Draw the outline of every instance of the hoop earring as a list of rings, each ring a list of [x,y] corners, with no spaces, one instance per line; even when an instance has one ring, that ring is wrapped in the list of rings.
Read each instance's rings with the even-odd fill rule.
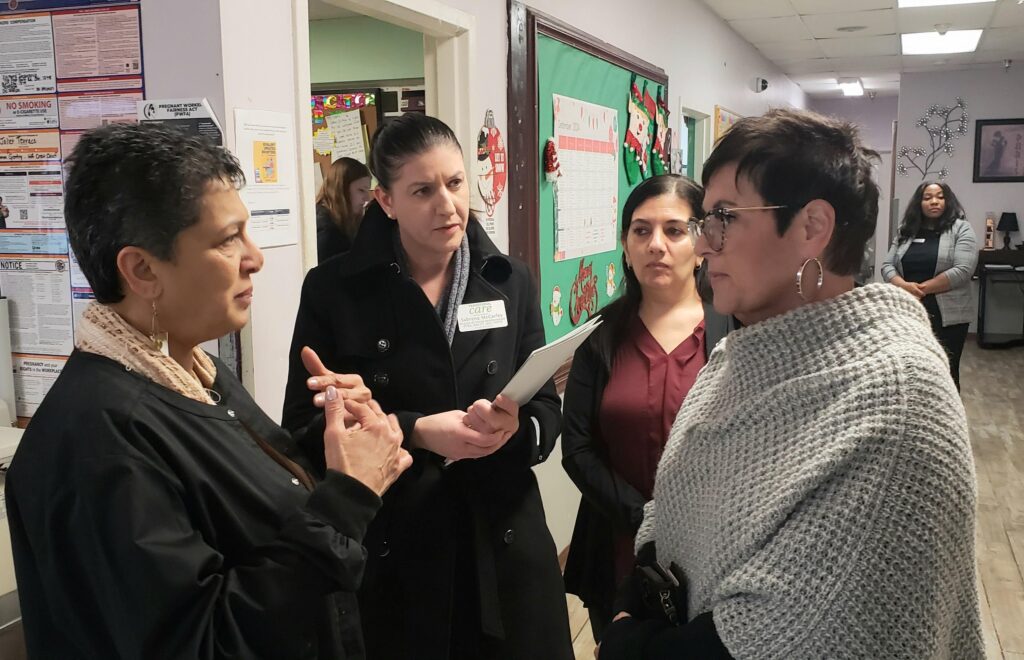
[[[154,350],[166,356],[169,356],[168,341],[168,333],[158,331],[157,326],[158,315],[155,301],[152,301],[151,331],[149,335],[149,339]]]
[[[806,260],[799,269],[796,274],[796,283],[798,295],[806,302],[810,302],[810,300],[805,294],[803,288],[803,282],[804,270],[809,263],[814,262],[818,268],[818,272],[814,295],[819,291],[823,284],[823,268],[819,259],[813,257]]]

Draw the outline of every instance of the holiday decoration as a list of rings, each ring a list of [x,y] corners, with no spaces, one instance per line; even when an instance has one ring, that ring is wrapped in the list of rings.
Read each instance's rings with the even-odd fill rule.
[[[638,88],[635,74],[630,83],[630,94],[628,102],[628,125],[624,143],[624,162],[628,181],[630,185],[650,176],[650,155],[655,112],[653,100],[649,105],[645,103],[645,99],[651,99],[646,90],[646,80],[643,92]]]
[[[662,87],[658,86],[656,108],[656,125],[655,136],[651,156],[651,168],[654,175],[662,175],[670,172],[670,163],[669,142],[670,132],[668,119],[669,111],[667,104],[667,94],[663,95]]]
[[[902,176],[908,176],[912,168],[920,173],[923,181],[931,175],[937,175],[939,179],[944,179],[949,175],[947,163],[937,167],[939,158],[947,159],[954,155],[954,141],[966,135],[968,131],[968,119],[967,104],[958,96],[954,105],[941,107],[934,103],[915,124],[917,127],[925,129],[929,138],[929,148],[902,146],[898,151],[897,172]]]
[[[545,175],[545,179],[549,182],[556,183],[558,178],[562,176],[562,174],[559,162],[556,144],[553,138],[547,138],[543,152],[543,167]]]
[[[501,134],[495,123],[493,110],[487,110],[485,114],[485,120],[478,136],[477,155],[477,177],[478,189],[485,206],[486,215],[492,218],[496,205],[500,200],[506,187],[507,173],[506,151]]]

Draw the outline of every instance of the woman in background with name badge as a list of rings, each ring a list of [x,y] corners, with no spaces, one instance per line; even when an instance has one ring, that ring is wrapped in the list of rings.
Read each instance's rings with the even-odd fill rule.
[[[907,291],[922,302],[928,314],[932,329],[947,355],[953,380],[959,390],[959,363],[970,323],[974,316],[974,306],[970,282],[978,260],[976,235],[965,217],[965,212],[948,184],[937,182],[924,182],[917,188],[908,205],[899,231],[881,268],[882,279]]]
[[[328,370],[361,376],[385,412],[396,414],[415,464],[394,486],[366,537],[369,559],[359,601],[369,658],[567,659],[572,657],[566,606],[555,546],[546,525],[539,490],[531,467],[548,457],[560,430],[560,401],[550,381],[523,407],[498,394],[544,337],[534,284],[525,265],[500,253],[469,211],[469,191],[462,150],[452,130],[439,120],[412,112],[383,125],[374,136],[370,166],[379,183],[348,258],[329,261],[310,271],[304,284],[293,340],[283,419],[284,427],[296,429],[324,423],[308,394],[324,387],[317,377]],[[312,348],[324,359],[321,366],[304,347]],[[311,458],[323,450],[311,447]]]

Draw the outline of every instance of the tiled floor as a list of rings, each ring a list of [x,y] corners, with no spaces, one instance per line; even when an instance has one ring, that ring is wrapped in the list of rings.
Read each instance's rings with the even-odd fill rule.
[[[981,350],[970,340],[965,349],[961,365],[962,396],[968,416],[978,478],[978,517],[977,544],[982,615],[987,654],[990,660],[1024,660],[1024,347],[1001,350]],[[574,596],[569,596],[569,617],[577,660],[593,660],[594,646],[586,611]]]

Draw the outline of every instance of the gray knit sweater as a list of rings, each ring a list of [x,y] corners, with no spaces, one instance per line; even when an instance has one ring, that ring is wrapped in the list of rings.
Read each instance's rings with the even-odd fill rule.
[[[690,618],[712,609],[718,633],[733,657],[762,659],[885,658],[970,660],[984,657],[976,586],[974,540],[976,483],[963,406],[949,376],[947,362],[921,305],[898,287],[876,283],[733,332],[716,347],[676,419],[657,472],[653,501],[648,505],[636,544],[655,540],[660,563],[676,562],[687,574]]]

